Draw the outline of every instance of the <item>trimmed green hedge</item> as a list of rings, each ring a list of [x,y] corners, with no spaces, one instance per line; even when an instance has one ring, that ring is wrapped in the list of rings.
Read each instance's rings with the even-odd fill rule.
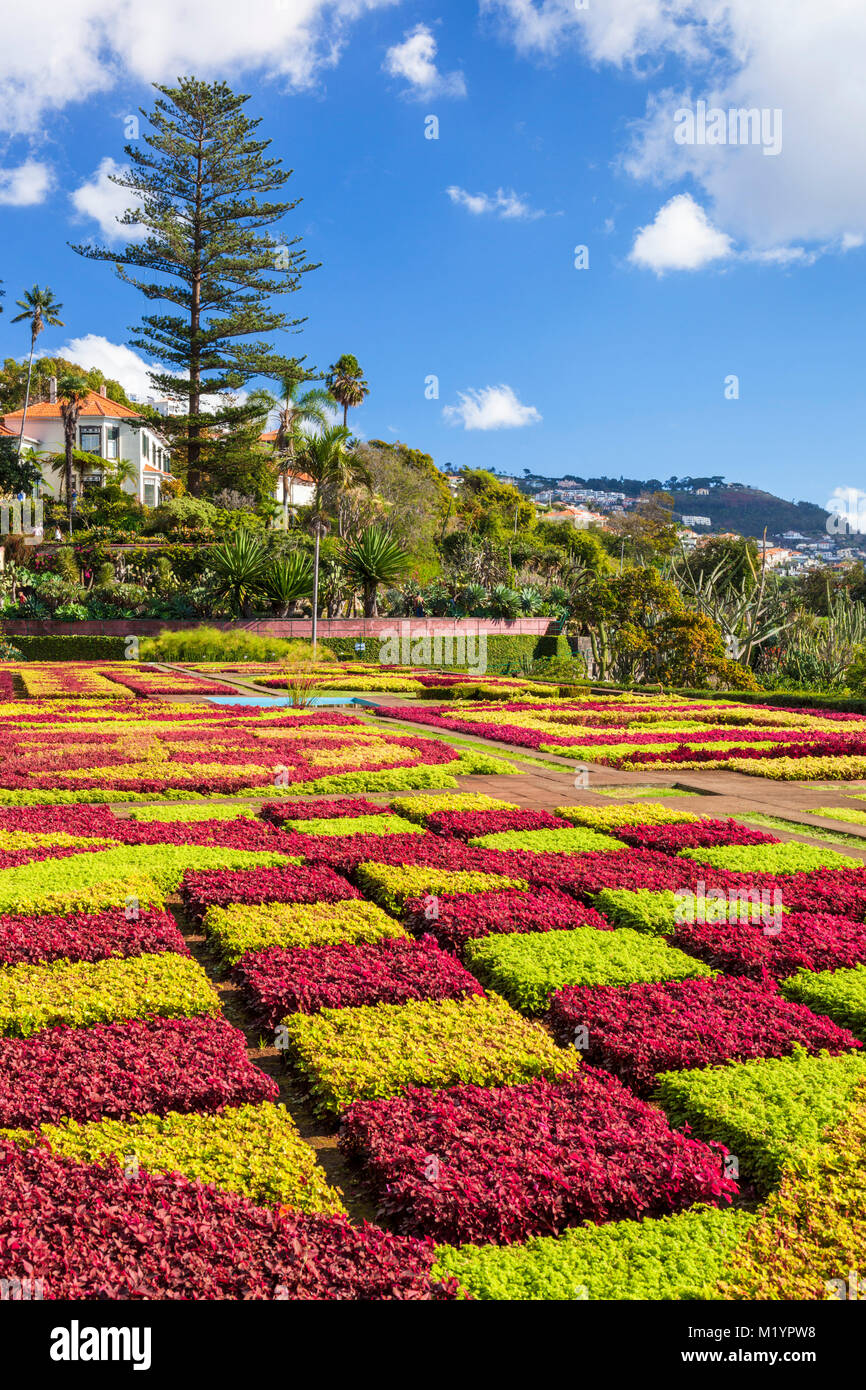
[[[516,674],[522,659],[558,658],[568,660],[572,655],[567,636],[552,634],[502,634],[486,633],[487,674],[503,673],[508,666]],[[322,645],[332,650],[341,661],[378,661],[380,638],[370,633],[365,639],[359,636],[322,638]],[[366,644],[366,651],[355,652],[355,643],[363,640]],[[467,667],[448,666],[448,670],[467,670]],[[394,618],[395,626],[402,620]]]
[[[26,661],[114,661],[124,659],[127,639],[123,636],[113,636],[80,634],[58,635],[28,635],[8,634],[10,640],[21,652]]]
[[[443,1279],[453,1275],[475,1299],[504,1301],[643,1300],[693,1300],[710,1298],[727,1270],[732,1253],[742,1244],[755,1219],[749,1212],[697,1206],[686,1212],[644,1221],[625,1220],[579,1227],[556,1237],[536,1237],[520,1245],[505,1247],[490,1245],[437,1248],[433,1277]]]

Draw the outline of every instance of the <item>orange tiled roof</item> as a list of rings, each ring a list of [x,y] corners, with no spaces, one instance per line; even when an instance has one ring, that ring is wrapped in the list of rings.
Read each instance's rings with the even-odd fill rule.
[[[103,396],[99,392],[90,391],[82,404],[80,411],[80,419],[95,416],[106,418],[141,418],[140,413],[136,410]],[[61,418],[61,402],[42,402],[31,404],[28,409],[28,418],[39,419]],[[20,420],[23,414],[22,410],[7,413],[5,420]]]

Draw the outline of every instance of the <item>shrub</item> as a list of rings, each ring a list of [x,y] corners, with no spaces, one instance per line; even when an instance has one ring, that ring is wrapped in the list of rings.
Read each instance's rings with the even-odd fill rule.
[[[743,1210],[724,1210],[698,1205],[689,1211],[645,1220],[623,1220],[571,1229],[557,1237],[535,1236],[523,1244],[504,1247],[489,1245],[440,1246],[436,1251],[435,1276],[456,1278],[473,1299],[504,1301],[544,1300],[571,1301],[577,1297],[595,1300],[696,1300],[707,1297],[727,1271],[732,1255],[743,1245],[756,1218]]]
[[[470,844],[493,849],[525,851],[538,853],[569,854],[591,851],[612,851],[625,848],[623,842],[583,827],[575,827],[566,829],[547,829],[523,831],[509,831],[481,836],[470,840]]]
[[[276,1205],[300,1211],[338,1213],[344,1209],[336,1191],[329,1186],[312,1150],[301,1138],[286,1108],[268,1102],[227,1107],[216,1114],[149,1114],[130,1120],[104,1119],[83,1125],[73,1120],[42,1127],[41,1135],[58,1154],[91,1164],[112,1155],[121,1164],[131,1155],[147,1173],[179,1172],[194,1181],[211,1184],[241,1194],[262,1205]]]
[[[84,1121],[102,1118],[125,1119],[135,1114],[218,1110],[223,1105],[278,1099],[278,1084],[249,1060],[244,1035],[220,1016],[157,1017],[79,1028],[62,1025],[46,1028],[26,1038],[0,1038],[0,1127],[33,1127],[67,1118]]]
[[[402,1097],[353,1104],[343,1117],[339,1147],[364,1164],[363,1177],[390,1223],[402,1231],[432,1236],[441,1241],[512,1241],[556,1233],[577,1222],[666,1214],[699,1200],[731,1199],[737,1186],[723,1174],[722,1153],[671,1130],[662,1113],[632,1095],[612,1076],[584,1066],[557,1079],[486,1089],[470,1084],[432,1093],[412,1088]]]
[[[614,932],[570,931],[489,936],[466,943],[464,955],[469,966],[490,987],[503,995],[514,1006],[535,1014],[542,1012],[552,991],[571,985],[620,985],[638,982],[686,979],[710,974],[708,967],[646,935],[623,929]]]
[[[42,1280],[45,1297],[62,1300],[137,1299],[408,1299],[452,1297],[455,1289],[430,1280],[431,1248],[367,1225],[353,1226],[341,1216],[274,1213],[235,1193],[201,1185],[176,1174],[170,1182],[146,1174],[131,1183],[114,1160],[93,1166],[62,1158],[43,1146],[22,1152],[9,1143],[2,1146],[4,1182],[0,1187],[0,1246],[15,1245],[4,1264],[5,1277]]]
[[[866,965],[860,964],[852,969],[841,969],[817,974],[803,969],[782,983],[781,989],[786,998],[797,1001],[849,1028],[861,1038],[866,1037]]]
[[[285,1015],[299,1012],[313,1014],[324,1008],[357,1007],[382,1003],[399,1004],[412,1000],[453,999],[483,993],[481,986],[457,961],[430,942],[388,939],[375,943],[338,943],[333,945],[295,949],[269,949],[244,955],[234,970],[257,1022],[272,1030]]]
[[[456,893],[475,893],[510,888],[525,889],[528,885],[524,880],[506,877],[500,874],[465,871],[414,865],[393,866],[377,863],[364,863],[357,868],[356,877],[363,891],[393,913],[398,914],[408,898],[420,897],[423,893],[435,895],[439,892]]]
[[[821,868],[849,868],[853,867],[851,857],[825,847],[791,842],[773,844],[720,846],[713,848],[683,849],[680,854],[704,864],[731,871],[749,873],[759,872],[778,874],[791,874]]]
[[[193,960],[169,952],[122,959],[107,959],[95,962],[70,963],[63,960],[41,965],[15,965],[0,972],[0,1034],[26,1038],[39,1030],[61,1024],[84,1026],[151,1015],[174,1016],[219,1012],[219,999],[201,967]]]
[[[126,654],[126,639],[122,636],[108,636],[77,634],[63,635],[41,635],[27,636],[15,634],[14,642],[26,661],[41,662],[72,661],[115,661],[124,659]]]
[[[276,903],[253,905],[237,904],[226,907],[210,907],[205,912],[203,922],[206,933],[224,961],[233,964],[246,952],[260,952],[276,947],[291,949],[332,945],[344,941],[359,945],[391,938],[405,939],[405,929],[373,903],[352,899],[330,903],[319,902],[286,904]]]
[[[474,894],[440,895],[433,905],[423,899],[410,899],[405,903],[404,914],[407,926],[418,935],[429,932],[446,948],[461,953],[467,942],[493,934],[517,932],[539,932],[586,927],[609,931],[610,925],[600,914],[563,893],[542,889],[533,891],[512,890]]]
[[[626,987],[567,988],[552,996],[549,1020],[555,1038],[565,1046],[574,1042],[579,1030],[586,1029],[585,1059],[613,1071],[637,1094],[649,1095],[658,1073],[790,1054],[798,1044],[812,1052],[824,1049],[834,1054],[859,1046],[853,1035],[800,1006],[786,1001],[771,987],[723,976],[672,983],[638,984]]]
[[[654,1097],[678,1129],[687,1124],[699,1136],[720,1141],[739,1157],[741,1174],[755,1179],[764,1189],[778,1184],[786,1168],[801,1155],[810,1154],[824,1142],[828,1130],[842,1120],[858,1084],[866,1078],[866,1054],[859,1052],[834,1056],[811,1056],[799,1047],[792,1056],[779,1059],[751,1061],[698,1071],[676,1072],[661,1074]]]
[[[341,1110],[352,1101],[394,1095],[407,1086],[422,1084],[439,1088],[465,1081],[482,1086],[511,1085],[540,1076],[552,1076],[573,1068],[573,1058],[557,1047],[539,1026],[520,1018],[502,999],[473,996],[463,999],[344,1009],[326,1009],[315,1015],[295,1015],[285,1019],[290,1055],[308,1083],[317,1109]]]

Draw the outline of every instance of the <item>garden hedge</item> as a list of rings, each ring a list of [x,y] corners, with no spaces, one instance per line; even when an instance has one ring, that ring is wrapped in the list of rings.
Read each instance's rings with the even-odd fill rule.
[[[517,668],[524,659],[556,658],[570,660],[573,656],[568,639],[564,635],[510,634],[486,633],[487,661],[487,673],[502,673],[511,668]],[[378,658],[380,638],[370,633],[365,639],[360,636],[342,637],[330,637],[322,639],[322,645],[330,649],[342,661],[368,661]],[[355,651],[355,643],[364,640],[367,650],[361,653]],[[449,666],[448,671],[468,670],[468,667]],[[394,619],[395,624],[402,620]]]
[[[125,659],[127,638],[121,635],[60,634],[28,635],[10,634],[9,638],[21,652],[24,659],[30,661],[113,661]]]

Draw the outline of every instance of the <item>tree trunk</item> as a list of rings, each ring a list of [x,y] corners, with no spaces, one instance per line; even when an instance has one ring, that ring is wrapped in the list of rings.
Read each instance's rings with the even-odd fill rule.
[[[198,336],[200,331],[201,295],[202,207],[203,165],[203,132],[198,141],[195,202],[194,256],[191,292],[190,325],[190,382],[188,407],[190,416],[198,416],[201,406],[201,363]],[[187,468],[187,486],[191,496],[197,496],[202,484],[200,427],[197,423],[188,427]]]
[[[23,449],[23,441],[25,430],[27,414],[29,406],[29,400],[31,384],[33,357],[35,347],[36,335],[32,334],[26,386],[25,399],[18,445],[18,456],[20,460]]]
[[[65,479],[67,498],[68,524],[71,537],[73,529],[73,507],[72,484],[73,462],[72,455],[74,434],[73,436],[74,425],[71,430],[67,425],[65,432]]]
[[[312,607],[312,639],[313,655],[315,656],[317,648],[318,630],[318,601],[320,544],[321,524],[318,519],[316,523]]]
[[[366,582],[364,585],[364,618],[373,618],[377,616],[377,586],[375,582]]]

